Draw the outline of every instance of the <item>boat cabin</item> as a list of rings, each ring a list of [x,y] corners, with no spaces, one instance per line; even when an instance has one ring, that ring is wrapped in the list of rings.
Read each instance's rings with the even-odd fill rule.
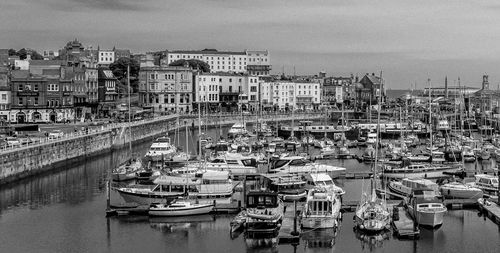
[[[477,174],[479,175],[475,175],[475,184],[480,187],[483,188],[489,188],[492,190],[498,190],[499,182],[497,177],[491,175],[483,174]]]
[[[269,190],[273,191],[278,193],[293,190],[303,190],[306,185],[306,181],[303,180],[301,176],[292,174],[282,173],[277,173],[275,174],[267,174],[263,175],[264,181],[264,185],[267,185]]]
[[[162,176],[161,176],[156,179],[152,182],[157,185],[151,190],[154,192],[170,192],[181,193],[196,192],[197,188],[196,186],[200,184],[200,180],[187,177]]]
[[[276,208],[280,205],[279,204],[278,194],[274,192],[264,191],[251,191],[247,194],[246,201],[246,207],[249,208]]]
[[[311,188],[318,186],[328,187],[329,186],[334,185],[333,179],[327,174],[325,173],[313,173],[305,175],[305,178],[307,186]]]
[[[428,189],[434,191],[435,193],[439,192],[439,188],[438,185],[430,180],[424,179],[410,179],[406,178],[402,180],[402,185],[411,189]]]
[[[332,208],[336,201],[336,199],[330,194],[326,191],[324,190],[322,191],[317,189],[312,192],[311,191],[310,196],[307,200],[306,215],[308,215],[327,216],[332,214]]]
[[[410,204],[413,206],[422,207],[424,208],[429,207],[442,207],[442,202],[438,197],[438,196],[435,191],[434,191],[430,189],[413,189],[412,193],[410,197]]]

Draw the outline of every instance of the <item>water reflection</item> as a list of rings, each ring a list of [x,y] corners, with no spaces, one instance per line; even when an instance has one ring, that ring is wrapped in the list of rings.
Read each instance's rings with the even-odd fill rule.
[[[335,239],[337,235],[338,230],[336,229],[316,229],[318,230],[303,231],[302,238],[305,244],[305,250],[310,249],[312,250],[320,248],[332,248],[335,244]]]
[[[356,228],[353,228],[354,234],[355,232],[355,237],[360,241],[362,250],[368,249],[369,251],[373,251],[374,249],[382,247],[384,242],[385,241],[390,239],[391,231],[389,230],[385,230],[378,233],[372,234],[368,234],[361,231]]]

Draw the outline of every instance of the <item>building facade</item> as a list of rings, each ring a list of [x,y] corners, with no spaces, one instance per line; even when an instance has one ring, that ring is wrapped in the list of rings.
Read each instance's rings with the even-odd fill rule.
[[[195,79],[196,103],[200,103],[201,107],[206,107],[212,111],[235,111],[240,109],[253,111],[258,109],[260,99],[259,94],[260,85],[259,82],[259,77],[241,73],[233,73],[220,72],[216,73],[202,73],[197,75]]]
[[[194,59],[203,61],[210,65],[210,72],[225,72],[248,73],[251,75],[269,75],[269,71],[271,70],[270,56],[268,50],[247,50],[239,52],[221,51],[213,49],[203,49],[205,50],[193,51],[168,51],[163,64],[169,64],[178,60],[185,59],[185,60]]]
[[[107,66],[112,63],[115,62],[115,52],[112,50],[103,50],[99,49],[97,53],[98,53],[97,62],[100,66]]]
[[[321,87],[320,83],[315,81],[307,82],[303,80],[277,80],[269,82],[263,82],[261,85],[261,100],[264,108],[273,108],[273,110],[317,110],[321,102]]]
[[[99,104],[98,111],[99,116],[104,117],[111,116],[111,111],[116,108],[116,102],[118,95],[116,91],[116,87],[117,79],[109,69],[101,66],[98,70],[98,100]]]
[[[180,67],[153,66],[155,67],[142,67],[139,74],[139,105],[145,108],[151,108],[155,111],[160,112],[171,112],[186,113],[192,111],[193,95],[193,74],[192,69],[186,66]]]

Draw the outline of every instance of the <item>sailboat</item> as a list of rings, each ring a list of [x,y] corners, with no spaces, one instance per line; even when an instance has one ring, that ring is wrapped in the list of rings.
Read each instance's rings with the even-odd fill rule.
[[[391,218],[387,208],[385,200],[379,199],[375,192],[376,186],[376,182],[373,177],[371,180],[371,190],[370,195],[364,195],[356,209],[354,217],[354,221],[356,228],[362,231],[369,232],[379,232],[390,228],[390,224]],[[381,110],[380,101],[381,93],[378,99],[378,107],[377,130],[377,144],[379,140],[380,130],[380,108]],[[378,145],[376,145],[375,152],[375,160],[374,164],[372,168],[374,176],[376,175],[376,171],[378,156]]]
[[[127,71],[128,93],[129,97],[128,98],[128,128],[129,136],[128,140],[129,148],[129,159],[128,159],[117,167],[112,170],[112,174],[111,176],[114,181],[124,181],[134,179],[137,177],[137,174],[143,167],[141,159],[135,157],[132,153],[132,148],[131,117],[131,112],[130,89],[130,66],[127,66]]]

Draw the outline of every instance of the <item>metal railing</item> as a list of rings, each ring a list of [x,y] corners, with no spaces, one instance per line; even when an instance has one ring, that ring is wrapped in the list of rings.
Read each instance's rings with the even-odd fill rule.
[[[31,138],[29,142],[12,145],[8,145],[7,142],[0,146],[0,154],[52,143],[64,141],[71,139],[108,132],[114,129],[119,129],[130,126],[128,122],[121,122],[119,123],[112,123],[73,132],[64,133],[61,137],[37,137]],[[195,126],[199,125],[197,114],[173,114],[169,115],[160,116],[150,119],[144,119],[136,121],[132,121],[130,124],[131,127],[157,122],[171,120],[179,118],[179,126],[175,121],[168,124],[168,129],[172,130],[176,127],[183,127],[194,124]],[[201,115],[201,120],[204,125],[224,125],[242,121],[240,113],[218,113],[216,114]],[[289,113],[264,113],[258,115],[259,120],[270,121],[291,120],[293,116]],[[317,118],[321,118],[324,114],[317,112],[311,112],[307,113],[295,113],[293,118],[297,120]],[[256,120],[257,115],[247,114],[244,117],[246,122],[252,122]],[[192,120],[188,122],[186,119]]]

